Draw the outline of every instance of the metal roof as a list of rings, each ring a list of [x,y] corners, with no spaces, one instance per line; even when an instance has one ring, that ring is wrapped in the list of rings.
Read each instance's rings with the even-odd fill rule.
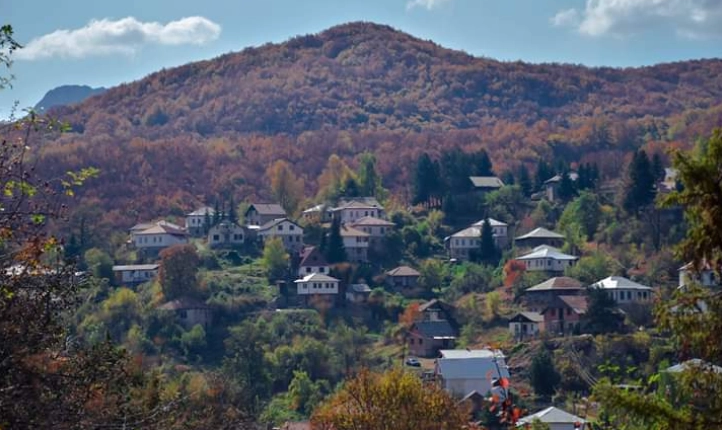
[[[533,414],[519,419],[517,426],[518,427],[528,424],[531,424],[534,420],[538,420],[543,423],[552,424],[563,424],[586,423],[586,420],[555,407],[550,407]]]
[[[648,286],[643,285],[620,276],[610,276],[595,283],[591,285],[594,287],[599,288],[607,290],[612,289],[639,290],[652,290],[652,288]]]
[[[308,275],[301,279],[294,281],[295,283],[312,282],[339,282],[339,280],[330,276],[322,274],[317,273],[313,273]]]
[[[112,267],[112,271],[137,271],[150,270],[154,270],[158,269],[159,265],[157,264],[142,264],[138,265],[116,265]]]
[[[524,291],[527,292],[556,290],[558,289],[569,290],[574,289],[579,290],[583,288],[582,283],[574,278],[561,276],[563,277],[553,277]]]
[[[470,176],[469,178],[475,188],[500,188],[505,185],[502,180],[495,176]]]
[[[532,238],[541,239],[564,239],[564,236],[555,232],[549,230],[542,227],[538,227],[530,232],[516,238],[514,240],[534,239]]]
[[[579,257],[563,253],[557,249],[553,247],[548,246],[536,247],[532,252],[517,258],[517,260],[523,260],[521,261],[548,258],[556,260],[578,260]]]

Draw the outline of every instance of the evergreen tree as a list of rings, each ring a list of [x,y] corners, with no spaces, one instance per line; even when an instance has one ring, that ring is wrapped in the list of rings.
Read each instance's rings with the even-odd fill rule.
[[[233,197],[231,197],[229,201],[228,216],[228,220],[233,223],[238,223],[238,217],[237,210]]]
[[[518,183],[521,189],[524,196],[529,197],[532,195],[533,187],[528,170],[524,164],[521,164],[519,168],[518,177]]]
[[[569,171],[566,170],[561,173],[561,179],[558,188],[558,195],[560,199],[564,202],[571,200],[576,194],[576,186],[574,182],[571,178]]]
[[[529,370],[530,382],[536,394],[545,397],[549,397],[553,395],[561,379],[555,367],[551,357],[547,350],[543,349],[534,356]]]
[[[628,168],[628,182],[623,197],[623,206],[626,211],[633,214],[638,214],[640,210],[647,207],[653,202],[656,195],[656,183],[652,166],[644,150],[640,150],[634,154],[632,161]]]
[[[212,222],[213,226],[217,225],[222,219],[221,216],[221,210],[222,212],[218,199],[215,200],[214,207],[213,219]]]
[[[659,182],[663,181],[665,177],[665,170],[664,165],[660,156],[658,153],[655,153],[652,158],[651,163],[651,167],[655,180]]]
[[[207,235],[209,231],[212,226],[212,221],[211,216],[208,210],[205,210],[204,214],[203,229],[205,235]]]
[[[617,305],[614,299],[605,291],[599,288],[589,288],[587,293],[589,302],[587,311],[584,316],[584,320],[587,330],[593,334],[600,334],[620,331],[623,323],[623,317],[617,311]]]
[[[471,155],[470,158],[471,163],[470,176],[494,176],[493,167],[490,159],[486,151],[482,150],[478,152]]]
[[[502,176],[502,182],[506,185],[515,185],[515,178],[512,172],[507,170]]]
[[[431,206],[431,202],[433,195],[437,192],[438,186],[438,172],[433,161],[431,159],[427,153],[423,153],[418,160],[414,177],[414,189],[412,203],[415,204],[423,204],[427,207]]]
[[[544,160],[540,160],[537,166],[534,185],[536,190],[542,189],[544,182],[554,176],[554,171]]]
[[[344,181],[341,193],[344,197],[352,198],[361,196],[361,191],[360,187],[358,183],[354,177],[349,175]]]
[[[486,264],[494,265],[498,264],[498,250],[494,241],[493,233],[493,229],[489,218],[488,217],[482,225],[481,231],[479,255],[479,259]]]
[[[327,243],[326,257],[328,262],[332,264],[347,261],[347,257],[341,234],[341,223],[339,218],[335,217],[332,222]]]
[[[360,158],[360,163],[358,173],[360,192],[361,196],[367,196],[378,197],[378,194],[382,187],[381,184],[381,179],[376,170],[376,160],[374,154],[367,151],[362,154]]]

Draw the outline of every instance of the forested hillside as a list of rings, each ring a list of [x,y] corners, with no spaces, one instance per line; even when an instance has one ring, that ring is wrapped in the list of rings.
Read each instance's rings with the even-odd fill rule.
[[[458,147],[466,151],[487,150],[499,175],[538,160],[598,163],[603,179],[614,178],[631,151],[643,146],[654,154],[678,142],[689,142],[720,124],[722,113],[722,60],[691,61],[632,69],[590,68],[575,65],[507,63],[450,50],[384,26],[354,22],[280,44],[270,44],[163,71],[136,82],[121,85],[78,105],[55,109],[51,115],[69,123],[73,129],[48,145],[44,170],[55,176],[70,169],[89,165],[101,168],[101,176],[82,191],[110,224],[128,224],[137,219],[171,211],[182,211],[215,195],[232,195],[236,201],[257,197],[271,198],[266,169],[276,159],[286,159],[304,182],[307,196],[315,194],[319,187],[318,179],[330,155],[336,153],[354,168],[359,154],[368,149],[376,154],[384,185],[403,200],[407,200],[412,169],[422,151],[438,155],[442,149]]]

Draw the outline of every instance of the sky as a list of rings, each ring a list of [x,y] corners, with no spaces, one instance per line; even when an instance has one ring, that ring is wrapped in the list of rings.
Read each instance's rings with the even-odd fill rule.
[[[10,72],[14,77],[12,88],[0,90],[0,117],[7,117],[15,102],[21,108],[35,105],[48,90],[66,83],[108,87],[136,80],[156,71],[270,42],[281,42],[297,35],[316,33],[336,25],[353,21],[370,21],[391,26],[449,48],[463,50],[473,55],[508,61],[575,63],[596,66],[628,67],[691,59],[722,57],[722,0],[304,0],[132,0],[116,1],[94,0],[0,0],[0,25],[11,24],[16,38],[24,47],[14,53]]]

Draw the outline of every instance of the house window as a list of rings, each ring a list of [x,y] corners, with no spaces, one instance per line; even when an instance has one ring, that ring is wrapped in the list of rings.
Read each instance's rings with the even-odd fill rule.
[[[633,292],[629,291],[627,293],[627,298],[628,300],[632,300],[632,293]]]
[[[414,344],[414,339],[412,338],[409,339],[409,344],[412,345]]]
[[[185,310],[181,310],[179,313],[179,317],[182,319],[186,319],[187,317],[187,311]]]
[[[294,225],[289,225],[289,230],[293,231],[294,229]]]
[[[312,269],[311,267],[306,267],[306,273],[311,273]]]
[[[215,234],[213,236],[213,241],[219,241],[219,235]]]
[[[325,268],[323,267],[319,267],[319,273],[323,273],[325,272]]]
[[[418,341],[419,345],[422,345],[423,343],[423,339],[420,338]]]
[[[385,229],[386,228],[382,227],[380,229],[380,234],[385,234]]]
[[[283,225],[279,225],[278,227],[278,231],[283,231]]]

